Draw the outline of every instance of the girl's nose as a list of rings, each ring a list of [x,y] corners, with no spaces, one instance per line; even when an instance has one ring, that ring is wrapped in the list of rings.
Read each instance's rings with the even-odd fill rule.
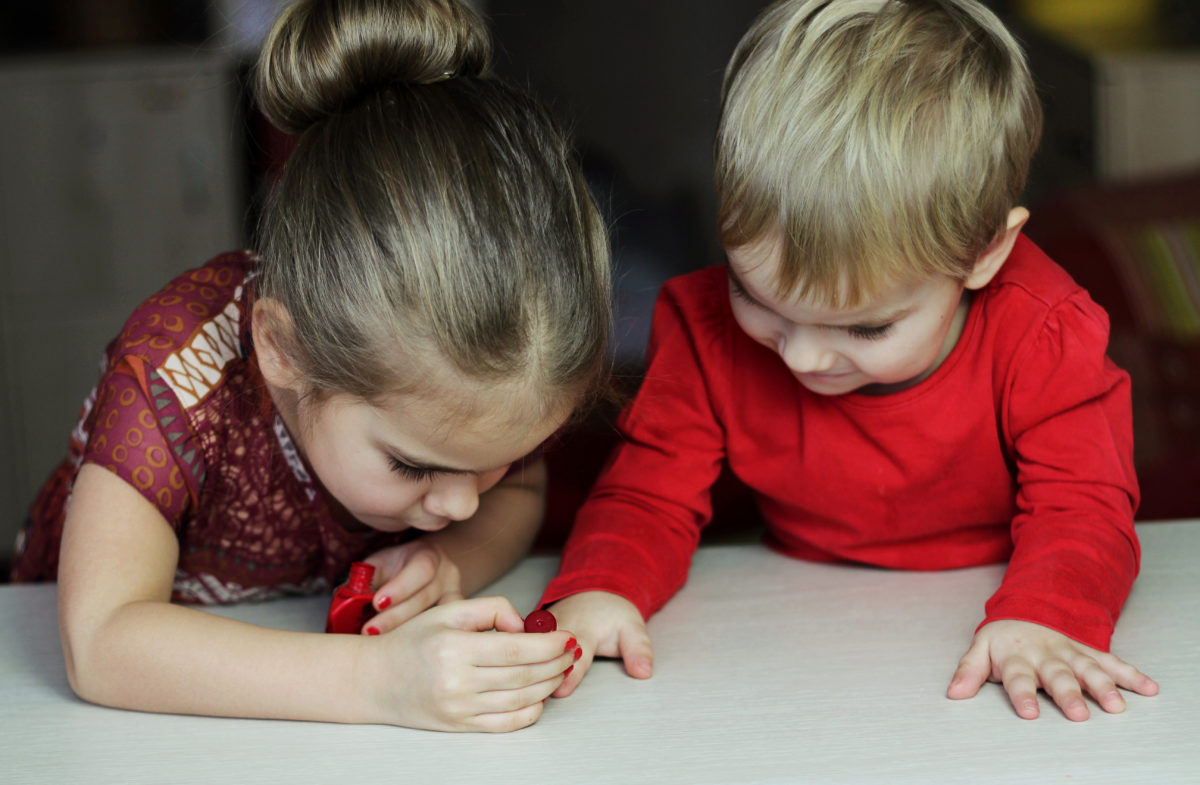
[[[424,498],[424,509],[431,515],[457,521],[468,519],[475,514],[479,503],[478,478],[472,474],[439,477]]]

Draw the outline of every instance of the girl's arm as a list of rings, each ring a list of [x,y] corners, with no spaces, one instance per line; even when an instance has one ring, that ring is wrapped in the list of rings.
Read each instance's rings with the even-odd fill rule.
[[[377,637],[288,632],[258,627],[168,603],[179,550],[174,534],[160,514],[139,493],[105,469],[85,464],[78,476],[65,527],[59,574],[59,619],[68,676],[72,688],[86,700],[127,709],[204,715],[384,723],[450,730],[511,730],[533,723],[541,713],[543,700],[562,682],[562,672],[572,663],[572,652],[563,652],[569,634],[509,635],[522,629],[520,616],[505,600],[489,599],[446,605],[391,634]],[[473,632],[493,629],[502,634],[477,635]]]
[[[373,633],[392,630],[430,607],[461,599],[482,589],[500,577],[527,553],[540,527],[544,513],[547,473],[544,459],[538,459],[503,479],[479,497],[479,506],[474,516],[403,545],[384,549],[366,560],[376,566],[383,580],[374,597],[374,606],[380,613],[371,620],[367,630]]]

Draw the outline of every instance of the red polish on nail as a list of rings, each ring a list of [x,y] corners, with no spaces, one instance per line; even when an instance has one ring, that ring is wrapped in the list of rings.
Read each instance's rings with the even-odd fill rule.
[[[371,626],[366,628],[367,635],[379,635],[380,631],[377,627]]]
[[[531,612],[524,622],[524,631],[530,633],[546,633],[555,631],[557,628],[557,623],[555,618],[552,613],[544,609]]]
[[[391,605],[392,601],[390,597],[384,596],[378,600],[377,604],[378,610],[383,611]]]
[[[570,674],[573,670],[574,665],[573,664],[567,668],[563,673],[564,680],[567,676],[571,675]]]
[[[582,657],[582,649],[578,647],[575,651],[573,659],[576,661]]]
[[[564,647],[564,653],[570,651],[578,646],[578,643],[575,637],[571,637],[566,643]]]

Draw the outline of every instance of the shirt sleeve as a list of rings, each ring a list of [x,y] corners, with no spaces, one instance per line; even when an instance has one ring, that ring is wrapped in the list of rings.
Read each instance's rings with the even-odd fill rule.
[[[703,527],[711,520],[711,488],[719,473],[724,455],[724,433],[713,405],[712,379],[726,380],[727,374],[704,369],[705,358],[719,353],[725,331],[703,328],[716,320],[696,314],[686,292],[668,283],[656,304],[643,385],[617,421],[621,439],[580,511],[564,549],[559,574],[548,586],[541,601],[543,605],[582,591],[599,590],[613,592],[630,600],[647,619],[683,585]]]
[[[1001,619],[1027,620],[1047,626],[1095,648],[1107,651],[1115,623],[1138,571],[1140,551],[1132,520],[1139,498],[1132,457],[1132,421],[1129,376],[1107,358],[1108,322],[1104,313],[1081,292],[1054,308],[1016,357],[1001,416],[1014,448],[1017,513],[1012,523],[1013,554],[1000,589],[987,601],[985,623]]]
[[[203,455],[176,399],[165,384],[153,380],[138,357],[119,358],[108,370],[99,384],[83,459],[111,471],[142,494],[178,532],[186,511],[193,507],[197,491],[193,482],[197,474],[203,476]]]

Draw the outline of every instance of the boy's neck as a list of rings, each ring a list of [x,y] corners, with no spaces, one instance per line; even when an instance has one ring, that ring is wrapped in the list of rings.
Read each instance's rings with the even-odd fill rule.
[[[899,392],[915,386],[933,374],[949,356],[963,333],[973,297],[973,290],[963,289],[951,323],[938,356],[924,371],[916,376],[904,381],[884,385],[878,384],[869,385],[859,388],[856,392],[869,395],[886,395]]]

